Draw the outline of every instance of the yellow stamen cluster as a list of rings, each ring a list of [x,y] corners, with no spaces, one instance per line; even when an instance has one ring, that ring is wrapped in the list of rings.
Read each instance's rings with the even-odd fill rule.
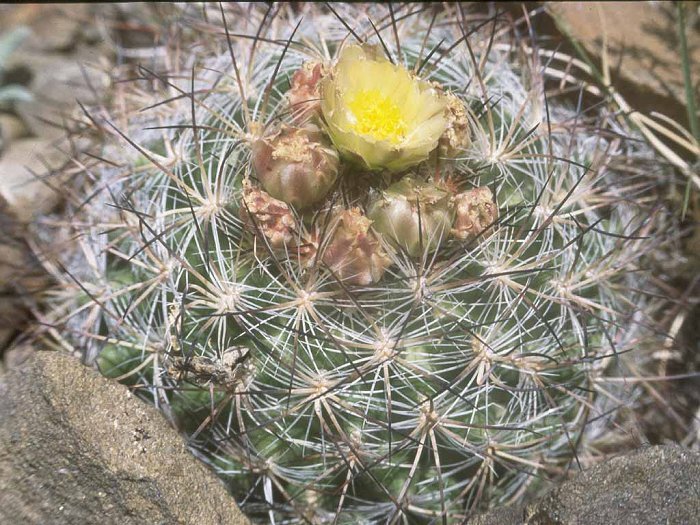
[[[354,117],[353,131],[361,135],[368,136],[376,140],[384,140],[394,144],[401,142],[405,136],[407,129],[400,107],[388,97],[383,95],[378,89],[370,89],[357,92],[349,102],[348,108]]]

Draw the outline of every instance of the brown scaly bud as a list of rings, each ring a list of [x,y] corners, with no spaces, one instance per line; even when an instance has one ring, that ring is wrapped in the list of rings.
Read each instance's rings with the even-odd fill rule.
[[[320,97],[319,84],[321,80],[327,73],[327,69],[325,65],[319,62],[306,62],[294,74],[291,80],[291,87],[287,93],[287,97],[291,110],[297,121],[305,121],[315,115],[319,114],[320,106]]]
[[[335,274],[343,283],[358,285],[367,285],[378,282],[391,262],[384,251],[378,238],[370,229],[372,223],[357,207],[335,213],[332,218],[329,227],[330,238],[323,250],[322,260]]]
[[[444,95],[447,105],[445,113],[448,122],[447,127],[440,139],[439,146],[441,154],[448,157],[458,157],[471,143],[470,126],[466,108],[461,99],[451,93],[445,93]]]
[[[470,240],[476,238],[477,236],[486,234],[485,230],[493,225],[498,216],[498,209],[491,191],[487,186],[483,186],[458,194],[455,198],[455,218],[451,232],[455,237],[461,240]]]
[[[252,152],[253,167],[262,186],[272,197],[279,199],[299,209],[307,208],[323,199],[336,181],[339,168],[339,160],[337,152],[332,148],[328,140],[317,126],[309,125],[303,128],[286,126],[272,136],[260,138],[253,143]]]
[[[289,245],[293,242],[296,222],[288,204],[273,198],[265,192],[249,185],[244,185],[243,201],[240,207],[240,215],[246,229],[257,235],[264,235],[272,249],[279,249]]]

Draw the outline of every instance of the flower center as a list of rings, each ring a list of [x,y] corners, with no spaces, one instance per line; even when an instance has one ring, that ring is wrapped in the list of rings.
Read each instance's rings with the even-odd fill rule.
[[[355,119],[352,129],[359,134],[369,136],[378,140],[385,140],[395,144],[403,140],[406,133],[407,127],[399,106],[387,97],[382,95],[378,89],[362,90],[355,94],[349,102],[348,107]]]

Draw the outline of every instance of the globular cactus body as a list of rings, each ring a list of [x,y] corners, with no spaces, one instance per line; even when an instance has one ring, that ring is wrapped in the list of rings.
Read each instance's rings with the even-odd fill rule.
[[[461,522],[481,503],[516,501],[543,476],[572,460],[596,401],[595,385],[636,307],[626,290],[639,288],[640,276],[625,272],[646,249],[638,232],[650,222],[639,197],[646,183],[615,168],[639,154],[633,145],[591,129],[611,124],[603,114],[595,127],[544,94],[534,55],[522,59],[515,44],[488,36],[500,23],[469,35],[460,7],[405,6],[395,14],[385,6],[338,5],[336,14],[308,5],[292,39],[300,15],[279,5],[271,22],[262,7],[253,7],[243,18],[258,22],[265,37],[255,40],[232,35],[255,31],[255,26],[225,27],[213,9],[208,20],[219,38],[194,67],[193,93],[172,83],[176,101],[153,108],[153,119],[170,123],[160,134],[140,137],[142,122],[122,131],[139,146],[128,168],[104,167],[99,180],[112,188],[75,212],[89,265],[52,313],[70,339],[112,375],[130,378],[190,434],[200,455],[228,480],[244,510],[262,519],[319,522]],[[345,109],[337,65],[344,49],[353,49],[351,58],[364,64],[349,89],[375,97],[376,106],[350,97]],[[311,123],[318,128],[298,141],[299,152],[274,155],[280,139]],[[358,38],[387,45],[396,40],[401,50],[352,46],[345,27],[349,22]],[[361,77],[374,70],[397,76],[386,93],[374,94],[376,80]],[[362,121],[337,114],[361,104]],[[100,201],[116,200],[107,217]],[[401,115],[380,114],[389,105]]]

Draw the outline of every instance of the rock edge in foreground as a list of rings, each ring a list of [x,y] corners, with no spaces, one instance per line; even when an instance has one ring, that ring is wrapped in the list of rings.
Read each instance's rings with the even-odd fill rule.
[[[674,444],[641,448],[625,455],[614,458],[577,474],[549,492],[542,498],[524,507],[498,509],[469,521],[469,525],[634,525],[683,525],[697,522],[700,512],[700,454]]]
[[[185,442],[156,410],[135,397],[126,387],[109,381],[71,357],[53,352],[37,352],[28,361],[0,376],[0,523],[55,524],[97,523],[126,525],[147,523],[244,525],[248,523],[221,482],[188,452]]]

